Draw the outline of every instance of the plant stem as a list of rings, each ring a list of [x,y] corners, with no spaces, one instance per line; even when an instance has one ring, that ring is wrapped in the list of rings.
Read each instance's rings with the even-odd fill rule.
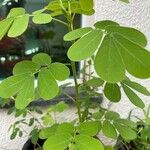
[[[75,66],[75,62],[71,61],[71,65],[73,73],[74,82],[75,84],[75,100],[78,113],[79,121],[80,122],[82,122],[82,119],[80,107],[79,94],[78,86],[79,87],[77,80],[77,75]]]
[[[39,120],[38,118],[37,118],[28,110],[29,115],[35,119],[40,126],[42,129],[43,127],[43,126]]]
[[[77,74],[75,64],[75,62],[70,60],[72,70],[73,74],[74,83],[75,85],[75,101],[77,109],[77,111],[79,119],[79,123],[80,123],[82,122],[81,109],[79,94],[79,88],[78,90],[79,86],[77,80]],[[67,17],[68,22],[66,23],[65,24],[66,25],[68,26],[68,30],[71,31],[73,31],[73,22],[75,14],[74,13],[73,18],[71,14],[70,2],[68,2],[69,11],[67,11],[63,5],[63,4],[62,0],[59,0],[60,4],[60,5],[62,9],[67,15],[66,17]],[[54,21],[57,21],[61,23],[62,23],[62,22],[61,22],[57,20]],[[63,22],[63,24],[65,23]],[[72,43],[74,43],[73,41]]]
[[[58,19],[54,18],[53,19],[53,20],[58,22],[68,27],[68,24]]]
[[[82,122],[81,109],[80,101],[79,98],[80,100],[79,95],[79,88],[78,90],[79,86],[77,80],[77,75],[75,63],[74,61],[69,61],[71,62],[71,66],[73,74],[73,76],[75,87],[75,98],[77,110],[78,115],[79,119],[79,123],[81,123]],[[73,20],[72,19],[68,19],[69,31],[73,31]],[[71,18],[70,16],[69,18]],[[72,43],[74,43],[73,41]]]
[[[76,102],[74,98],[65,92],[63,90],[63,94],[67,96],[69,98],[74,102]]]

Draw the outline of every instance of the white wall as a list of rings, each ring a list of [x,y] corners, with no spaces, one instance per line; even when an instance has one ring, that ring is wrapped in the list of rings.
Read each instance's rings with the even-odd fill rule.
[[[128,26],[133,27],[140,30],[141,31],[145,34],[148,40],[148,44],[147,49],[150,49],[150,1],[148,0],[130,0],[131,2],[130,4],[126,4],[122,2],[115,2],[111,0],[95,0],[95,8],[96,12],[94,17],[84,17],[83,24],[84,26],[88,26],[93,25],[94,22],[102,20],[112,20],[117,22],[124,26]],[[120,102],[112,105],[111,109],[121,113],[120,114],[124,117],[127,117],[130,110],[134,108],[135,108],[124,94],[123,94]],[[145,86],[150,90],[150,80],[148,79],[143,81],[138,79],[133,79],[135,78],[132,79],[144,85]],[[146,107],[149,103],[150,104],[150,98],[142,95],[139,95],[143,98],[141,99],[146,103]],[[142,116],[141,110],[140,109],[134,111],[134,114],[141,116]],[[107,99],[104,103],[104,106],[107,106],[108,103]]]
[[[96,12],[95,17],[95,21],[109,19],[119,22],[121,25],[133,27],[138,29],[143,32],[144,32],[148,39],[148,45],[150,45],[150,1],[148,0],[130,0],[131,2],[130,4],[126,4],[121,2],[115,2],[111,0],[96,0],[95,6]],[[124,117],[128,116],[128,112],[134,107],[129,101],[124,94],[120,103],[113,105],[113,109],[121,113]],[[150,89],[150,80],[148,79],[143,81],[135,79],[135,80],[140,82],[141,83],[149,89]],[[146,96],[141,95],[143,100],[147,103],[145,104],[150,104],[150,100],[149,97],[144,97]],[[135,111],[135,113],[139,115],[139,111]],[[149,47],[150,46],[146,47],[149,48]]]
[[[125,25],[138,28],[139,29],[144,32],[149,40],[150,42],[150,1],[148,0],[132,0],[131,4],[126,4],[119,2],[114,2],[111,0],[95,0],[95,4],[96,12],[95,16],[91,17],[83,17],[83,25],[87,26],[94,23],[94,19],[96,21],[106,19],[111,19],[117,21],[123,25]],[[3,150],[3,148],[6,150],[21,150],[21,148],[27,137],[26,137],[22,139],[16,139],[15,141],[11,141],[10,142],[9,137],[7,132],[10,125],[10,124],[14,122],[14,117],[10,116],[7,116],[6,111],[7,110],[0,110],[0,150]],[[123,116],[127,116],[129,111],[133,106],[127,99],[124,94],[120,103],[113,106],[113,109],[120,112]],[[147,81],[139,81],[141,82],[150,89],[150,81],[146,80]],[[143,100],[148,103],[150,103],[149,97],[143,97]]]

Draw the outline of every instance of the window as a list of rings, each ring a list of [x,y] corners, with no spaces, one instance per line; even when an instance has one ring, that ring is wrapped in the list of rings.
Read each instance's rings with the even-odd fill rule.
[[[33,21],[30,21],[29,26],[27,30],[22,36],[15,38],[4,37],[0,43],[0,78],[5,78],[11,75],[13,66],[18,62],[22,60],[24,60],[31,59],[34,54],[41,52],[45,52],[49,54],[52,58],[53,61],[61,62],[67,64],[70,62],[66,55],[66,53],[70,45],[68,42],[64,42],[63,39],[63,35],[67,33],[67,28],[62,25],[57,23],[58,22],[52,22],[48,24],[44,25],[36,25],[31,22]],[[16,7],[24,7],[28,13],[38,9],[42,8],[46,5],[48,0],[5,0],[6,4],[6,5],[1,7],[0,11],[0,15],[1,19],[5,17],[8,13],[11,8]],[[77,15],[75,19],[75,27],[79,27],[81,24],[81,16]],[[79,65],[77,62],[76,69],[79,70]],[[66,18],[60,17],[58,18],[64,20]],[[69,64],[68,67],[70,67]]]

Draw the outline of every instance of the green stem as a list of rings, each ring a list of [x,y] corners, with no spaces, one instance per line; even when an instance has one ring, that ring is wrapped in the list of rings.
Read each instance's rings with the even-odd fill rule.
[[[53,20],[58,22],[68,27],[68,24],[58,19],[54,18],[53,19]]]
[[[63,90],[63,94],[67,96],[69,98],[74,102],[76,102],[74,98],[65,92]]]
[[[81,109],[80,101],[79,92],[79,87],[77,79],[77,75],[75,63],[74,61],[71,61],[71,66],[73,74],[73,77],[75,85],[75,98],[77,110],[78,115],[79,119],[80,124],[82,122]],[[73,20],[69,18],[71,18],[71,16],[69,16],[68,23],[69,27],[69,31],[73,31],[74,30],[73,25]]]
[[[75,101],[77,109],[77,111],[79,119],[79,123],[83,122],[82,121],[81,110],[80,100],[78,99],[80,99],[79,94],[79,88],[78,90],[79,86],[77,80],[77,74],[75,64],[75,62],[71,61],[70,61],[73,74],[73,76],[75,87]],[[67,11],[63,5],[62,0],[59,0],[60,4],[60,5],[62,9],[67,15],[66,18],[67,16],[68,23],[65,23],[65,25],[69,26],[68,27],[68,30],[71,31],[73,30],[73,19],[75,18],[72,18],[71,13],[70,2],[68,2],[69,11]],[[61,22],[57,20],[54,20],[59,22],[61,23],[63,22]],[[64,22],[62,23],[64,24]]]
[[[77,80],[77,75],[75,66],[75,62],[71,61],[71,65],[73,73],[73,75],[75,86],[75,99],[77,110],[78,115],[80,124],[82,121],[82,119],[80,107],[79,94],[78,86],[79,87]]]

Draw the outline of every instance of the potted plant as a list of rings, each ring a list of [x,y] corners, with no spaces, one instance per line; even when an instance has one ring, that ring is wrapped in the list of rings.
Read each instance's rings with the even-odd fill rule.
[[[12,8],[6,19],[5,19],[0,22],[0,40],[7,34],[11,38],[19,36],[25,32],[28,26],[30,17],[35,24],[46,24],[55,21],[64,25],[68,29],[68,33],[64,36],[64,40],[73,44],[68,50],[67,55],[70,60],[70,64],[73,73],[75,96],[73,97],[68,95],[76,105],[78,118],[71,122],[57,123],[47,127],[36,131],[34,129],[32,135],[39,135],[37,137],[44,140],[44,144],[38,147],[45,150],[88,150],[97,150],[112,149],[112,147],[105,146],[98,137],[98,133],[101,131],[108,137],[116,139],[119,135],[126,140],[132,140],[137,138],[136,127],[134,122],[129,120],[120,118],[119,114],[103,108],[99,106],[97,112],[90,111],[91,103],[91,96],[100,94],[98,87],[101,87],[106,98],[115,103],[119,102],[121,99],[121,88],[134,105],[143,109],[145,105],[138,95],[134,91],[141,93],[148,96],[150,95],[149,91],[143,86],[131,80],[128,76],[129,74],[137,78],[146,79],[150,77],[150,52],[144,48],[147,44],[147,40],[144,34],[133,28],[121,26],[116,22],[110,20],[98,21],[91,27],[80,28],[74,30],[74,18],[76,14],[92,15],[94,12],[93,6],[94,4],[93,0],[53,0],[41,10],[37,10],[30,14],[23,8]],[[61,91],[58,85],[57,81],[62,81],[68,78],[70,71],[64,64],[56,62],[52,62],[50,56],[44,53],[40,53],[33,56],[32,60],[25,60],[17,63],[13,69],[13,75],[2,81],[0,85],[0,96],[3,98],[12,98],[15,102],[15,106],[17,110],[24,110],[31,102],[35,100],[35,88],[34,84],[35,76],[37,76],[37,92],[40,98],[47,100],[52,99],[58,95]],[[86,61],[95,68],[85,78],[84,82],[79,83],[77,73],[75,67],[75,62],[80,62],[82,61]],[[59,20],[56,16],[63,15],[66,19],[66,21]],[[80,97],[80,92],[84,91],[83,98]],[[128,0],[122,0],[120,1],[128,2]],[[85,69],[83,70],[84,74],[86,74]]]

